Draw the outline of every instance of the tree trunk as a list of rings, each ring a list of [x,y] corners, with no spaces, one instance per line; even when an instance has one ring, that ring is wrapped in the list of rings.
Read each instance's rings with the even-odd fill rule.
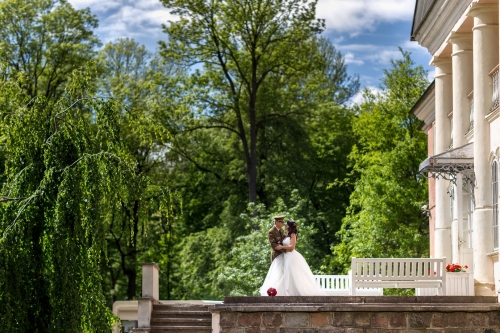
[[[132,300],[136,298],[136,281],[137,273],[135,267],[132,267],[132,268],[126,271],[125,273],[127,277],[128,281],[127,288],[127,298],[128,300]]]
[[[250,159],[248,167],[249,187],[249,203],[257,203],[257,132],[256,111],[257,89],[258,91],[257,78],[257,67],[258,63],[255,57],[255,52],[252,52],[252,77],[251,81],[249,107],[250,131]]]

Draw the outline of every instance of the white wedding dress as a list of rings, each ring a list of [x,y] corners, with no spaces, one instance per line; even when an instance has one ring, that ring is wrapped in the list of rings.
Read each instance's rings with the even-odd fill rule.
[[[301,254],[298,251],[294,250],[282,254],[275,258],[270,267],[264,282],[260,290],[261,296],[268,296],[267,291],[271,287],[276,289],[278,296],[326,296],[326,294],[316,282],[308,264]],[[290,245],[290,238],[286,237],[283,241],[284,246]]]

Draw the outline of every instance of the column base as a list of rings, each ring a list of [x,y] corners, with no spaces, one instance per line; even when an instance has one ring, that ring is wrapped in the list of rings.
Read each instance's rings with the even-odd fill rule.
[[[481,283],[476,280],[474,282],[474,288],[475,296],[496,296],[497,294],[495,291],[495,285],[490,283]]]

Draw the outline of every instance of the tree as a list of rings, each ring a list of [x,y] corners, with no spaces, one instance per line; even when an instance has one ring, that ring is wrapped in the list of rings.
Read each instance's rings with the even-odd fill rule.
[[[99,45],[99,40],[93,32],[98,23],[96,16],[91,14],[89,9],[76,10],[65,0],[5,0],[0,3],[0,61],[4,66],[2,73],[10,80],[16,81],[25,93],[31,98],[42,96],[48,100],[60,98],[72,72],[80,67],[95,56],[95,47]]]
[[[203,73],[197,71],[192,77],[192,85],[198,109],[198,117],[206,119],[205,123],[193,125],[189,130],[204,128],[219,128],[235,135],[241,144],[248,184],[248,201],[257,203],[258,163],[257,141],[260,129],[272,118],[285,117],[296,112],[296,104],[288,109],[275,110],[265,105],[270,99],[264,100],[261,96],[261,90],[272,74],[279,74],[285,77],[292,77],[297,74],[308,71],[314,64],[314,58],[310,57],[311,38],[323,30],[324,22],[315,18],[316,1],[306,3],[300,0],[276,1],[262,0],[250,1],[230,0],[218,2],[209,1],[195,2],[184,0],[161,0],[165,7],[172,9],[172,13],[182,18],[172,22],[163,29],[169,36],[168,41],[161,44],[162,52],[165,57],[189,66],[198,63],[205,65]]]
[[[354,191],[351,196],[348,211],[339,234],[342,242],[333,248],[334,262],[332,266],[336,271],[347,271],[352,257],[423,257],[428,255],[428,220],[419,209],[427,199],[427,182],[418,177],[419,164],[427,155],[427,137],[420,129],[421,121],[409,112],[427,86],[426,71],[420,66],[415,66],[408,52],[401,50],[402,59],[391,61],[391,69],[385,70],[380,93],[374,93],[364,90],[364,101],[359,105],[357,118],[353,128],[358,142],[349,157],[354,164],[354,173],[359,173],[359,178],[354,183]]]
[[[110,213],[113,217],[108,230],[108,252],[109,264],[104,268],[108,273],[110,288],[113,292],[112,300],[119,298],[133,299],[140,296],[137,292],[139,286],[137,279],[140,273],[139,259],[143,258],[142,254],[152,249],[165,250],[157,245],[163,242],[168,248],[170,234],[173,199],[167,185],[168,162],[164,156],[168,148],[170,136],[165,126],[161,125],[166,113],[175,107],[170,95],[174,77],[183,75],[183,71],[172,64],[166,63],[150,52],[143,46],[131,39],[125,38],[108,43],[99,53],[99,62],[102,74],[97,82],[97,89],[100,94],[117,102],[120,109],[119,126],[121,135],[120,139],[129,156],[135,161],[134,176],[129,184],[129,190],[126,195],[117,197],[117,204]],[[159,258],[152,258],[155,262]]]
[[[89,82],[95,77],[95,70],[87,70],[73,73],[68,83],[64,98],[55,103],[47,101],[44,97],[31,98],[16,82],[0,81],[0,102],[9,101],[7,109],[2,109],[1,126],[5,131],[1,147],[6,156],[5,181],[2,185],[0,199],[0,313],[4,329],[13,332],[102,332],[111,330],[115,320],[105,300],[102,288],[101,260],[106,249],[105,230],[110,217],[107,213],[115,203],[114,199],[128,190],[127,182],[134,178],[133,161],[127,156],[118,135],[117,121],[119,114],[114,102],[93,98],[87,94]]]
[[[352,186],[341,181],[350,173],[350,162],[347,158],[354,143],[352,128],[354,113],[348,108],[338,104],[353,96],[359,85],[357,78],[348,76],[342,57],[327,39],[315,38],[310,41],[311,56],[318,61],[312,71],[289,76],[271,72],[260,90],[262,109],[287,116],[262,116],[257,139],[259,181],[257,185],[257,193],[260,203],[267,207],[274,207],[279,199],[289,206],[294,206],[293,190],[303,199],[299,214],[307,223],[313,223],[316,232],[311,236],[318,251],[318,263],[331,251],[331,247],[339,242],[334,234],[339,230],[348,204]],[[234,264],[225,254],[231,252],[234,244],[225,240],[245,236],[248,230],[243,229],[240,214],[246,211],[245,198],[248,192],[243,155],[240,140],[234,133],[211,127],[210,119],[191,113],[193,105],[202,109],[203,105],[196,104],[200,98],[200,86],[194,87],[196,93],[189,94],[190,87],[187,83],[180,96],[186,96],[187,102],[169,116],[168,123],[174,135],[168,158],[172,162],[169,177],[171,188],[176,189],[182,199],[183,210],[180,216],[177,231],[186,243],[176,252],[178,258],[197,256],[195,249],[201,243],[213,253],[221,253],[217,260],[229,267]],[[218,274],[211,264],[215,256],[196,260],[186,260],[189,264],[186,268],[206,277],[197,287],[187,276],[178,276],[174,282],[175,294],[184,295],[211,295],[212,285]],[[220,241],[207,240],[201,236],[212,235]],[[254,220],[256,229],[261,225]],[[219,230],[224,236],[219,237]]]

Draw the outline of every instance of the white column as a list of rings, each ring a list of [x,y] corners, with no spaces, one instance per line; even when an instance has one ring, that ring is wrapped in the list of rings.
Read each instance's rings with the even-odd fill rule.
[[[455,149],[468,143],[465,136],[469,128],[470,106],[467,96],[473,89],[473,63],[472,40],[472,33],[452,33],[449,42],[452,43],[452,61],[453,83],[453,145]]]
[[[467,96],[473,89],[473,64],[472,41],[472,33],[460,33],[452,32],[449,41],[452,45],[453,99],[453,147],[458,148],[468,143],[465,136],[469,128],[470,110],[469,100]],[[463,237],[462,233],[463,225],[463,209],[462,178],[459,173],[454,188],[454,218],[452,225],[453,248],[452,250],[453,256],[451,262],[460,262],[460,241]]]
[[[435,79],[435,123],[436,128],[435,133],[435,154],[443,153],[447,150],[451,143],[451,124],[448,115],[452,110],[452,67],[451,58],[433,58],[431,65],[435,66],[436,70]],[[452,255],[451,242],[451,227],[450,204],[450,198],[448,193],[449,181],[441,179],[436,181],[436,185],[435,189],[436,193],[435,200],[436,200],[434,238],[434,257],[439,258],[446,257],[448,262],[451,262]]]
[[[494,282],[493,269],[493,261],[486,255],[493,250],[492,221],[491,174],[489,160],[490,145],[489,140],[490,132],[488,123],[485,118],[492,105],[492,84],[489,73],[498,63],[499,49],[498,18],[498,4],[484,4],[472,3],[468,15],[474,17],[473,38],[473,47],[474,117],[474,168],[476,179],[474,221],[474,278],[476,282],[476,295],[494,294],[491,288]]]

